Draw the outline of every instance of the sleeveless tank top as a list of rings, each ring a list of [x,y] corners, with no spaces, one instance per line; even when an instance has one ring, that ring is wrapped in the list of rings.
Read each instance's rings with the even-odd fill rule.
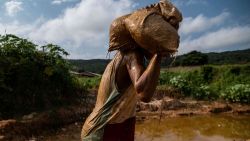
[[[96,103],[95,107],[92,112],[86,120],[83,126],[82,131],[82,140],[85,141],[102,141],[103,134],[104,132],[104,128],[106,124],[110,124],[121,123],[125,121],[125,120],[135,116],[136,112],[135,110],[136,106],[137,99],[135,90],[133,85],[131,84],[125,91],[121,93],[118,89],[115,80],[116,70],[119,66],[121,61],[122,61],[123,57],[119,51],[115,56],[113,60],[109,63],[105,70],[104,74],[102,77],[98,91],[98,94]]]

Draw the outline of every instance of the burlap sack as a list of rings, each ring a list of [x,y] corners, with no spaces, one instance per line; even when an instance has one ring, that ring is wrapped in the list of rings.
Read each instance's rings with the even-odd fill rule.
[[[111,25],[110,27],[109,40],[109,47],[108,51],[119,50],[125,50],[131,48],[131,45],[135,44],[135,43],[132,38],[129,31],[126,29],[124,20],[130,15],[126,15],[121,17],[120,17],[114,20]]]
[[[136,12],[135,12],[125,19],[125,23],[126,27],[129,31],[132,37],[135,41],[140,46],[145,49],[152,53],[158,53],[156,52],[167,53],[172,53],[176,52],[179,45],[179,36],[175,28],[168,23],[164,19],[161,15],[156,12],[152,11],[148,11],[147,9],[143,9]]]
[[[159,53],[165,54],[172,53],[176,52],[179,45],[179,37],[177,31],[167,22],[163,18],[160,14],[154,11],[150,11],[146,9],[141,9],[129,15],[126,15],[119,18],[112,22],[110,29],[110,40],[109,51],[115,50],[117,49],[121,50],[125,49],[132,48],[134,44],[137,44],[151,53]]]

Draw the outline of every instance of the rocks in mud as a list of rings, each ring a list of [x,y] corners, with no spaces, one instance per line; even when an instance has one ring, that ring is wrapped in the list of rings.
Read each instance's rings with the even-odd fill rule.
[[[32,120],[37,114],[38,113],[34,112],[33,113],[26,115],[25,115],[21,118],[24,120]]]
[[[167,100],[169,101],[163,100],[162,103],[163,101],[161,108],[162,106],[162,110],[175,110],[186,107],[187,105],[184,103],[176,99],[172,99],[174,100]]]
[[[187,105],[184,103],[176,99],[167,99],[165,98],[161,100],[155,100],[149,103],[139,102],[137,105],[137,109],[138,113],[140,111],[149,111],[153,112],[163,110],[175,110],[186,107]]]
[[[158,111],[159,107],[160,109],[161,102],[159,101],[154,101],[149,103],[139,102],[137,104],[136,110],[137,112],[142,111],[153,111],[151,112],[155,111]]]
[[[4,141],[5,137],[0,135],[0,141]]]
[[[0,135],[1,135],[6,132],[6,129],[8,131],[10,129],[14,128],[14,127],[16,124],[16,120],[11,119],[9,120],[4,120],[0,121]]]
[[[184,96],[181,92],[181,91],[175,88],[168,86],[164,86],[163,88],[159,88],[156,90],[154,95],[153,98],[157,100],[161,100],[162,98],[167,97],[171,98],[178,99],[184,98]]]
[[[14,129],[17,123],[16,120],[11,119],[9,120],[1,120],[0,123],[0,141],[4,141],[8,138],[5,134],[9,131]]]
[[[214,107],[209,111],[212,113],[220,113],[227,112],[233,110],[231,109],[233,108],[228,105],[221,105]]]
[[[240,114],[250,114],[250,109],[238,109],[234,111],[235,113]],[[250,139],[248,140],[250,141]]]
[[[84,108],[78,105],[71,106],[59,108],[55,110],[47,111],[40,113],[32,113],[24,116],[20,119],[16,120],[4,120],[0,121],[0,141],[13,140],[26,140],[34,135],[35,136],[40,135],[42,131],[58,129],[60,127],[66,124],[70,124],[75,122],[78,121],[83,121],[82,117],[86,117],[89,113],[86,113],[87,110],[84,110]]]

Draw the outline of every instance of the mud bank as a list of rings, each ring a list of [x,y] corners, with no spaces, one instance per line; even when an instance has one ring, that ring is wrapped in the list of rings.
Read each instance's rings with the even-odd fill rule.
[[[137,106],[137,112],[138,120],[141,120],[149,118],[153,118],[172,117],[185,116],[200,115],[221,114],[235,114],[233,115],[249,114],[250,116],[250,105],[245,104],[233,103],[228,103],[224,101],[200,101],[189,99],[175,99],[168,97],[164,97],[163,99],[159,100],[154,100],[149,103],[147,103],[139,102]]]
[[[93,96],[86,100],[82,104],[78,105],[70,106],[54,110],[41,113],[33,113],[24,116],[20,119],[14,119],[4,120],[0,121],[0,141],[23,141],[27,140],[38,141],[43,140],[51,136],[55,135],[59,131],[64,132],[68,132],[68,130],[72,130],[74,133],[72,138],[80,138],[80,129],[85,118],[91,112],[95,102],[95,95],[91,95]],[[228,114],[231,115],[250,115],[250,105],[222,102],[224,101],[198,101],[190,99],[183,99],[171,98],[167,96],[161,99],[156,98],[149,103],[138,102],[137,107],[137,121],[143,121],[149,119],[156,119],[170,117],[178,117],[198,115]],[[73,130],[74,126],[78,131]],[[59,137],[63,137],[63,135],[59,135]],[[68,127],[73,127],[69,129]]]
[[[89,94],[87,98],[81,102],[78,103],[74,105],[61,107],[62,108],[57,108],[52,110],[38,113],[34,112],[15,119],[1,120],[0,123],[0,141],[25,141],[30,140],[34,141],[31,137],[41,136],[56,132],[56,131],[64,126],[74,123],[79,121],[80,122],[84,121],[84,118],[91,112],[95,102],[95,95],[91,94]]]

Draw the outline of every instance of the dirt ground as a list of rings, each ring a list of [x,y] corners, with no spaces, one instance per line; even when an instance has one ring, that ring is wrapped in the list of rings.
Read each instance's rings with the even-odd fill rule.
[[[52,141],[56,140],[65,141],[75,141],[80,139],[80,133],[81,127],[84,121],[83,116],[86,116],[86,110],[85,110],[80,105],[66,109],[61,109],[53,113],[48,114],[48,112],[38,114],[36,113],[32,113],[28,115],[23,116],[22,120],[18,120],[14,119],[4,120],[0,121],[0,141],[45,141]],[[239,115],[244,114],[250,115],[250,105],[244,104],[234,103],[230,103],[222,101],[200,101],[189,99],[178,99],[166,97],[159,100],[155,99],[148,103],[139,102],[136,107],[137,113],[137,121],[142,121],[146,120],[150,118],[162,118],[169,117],[188,116],[199,115],[222,114],[230,114]]]

